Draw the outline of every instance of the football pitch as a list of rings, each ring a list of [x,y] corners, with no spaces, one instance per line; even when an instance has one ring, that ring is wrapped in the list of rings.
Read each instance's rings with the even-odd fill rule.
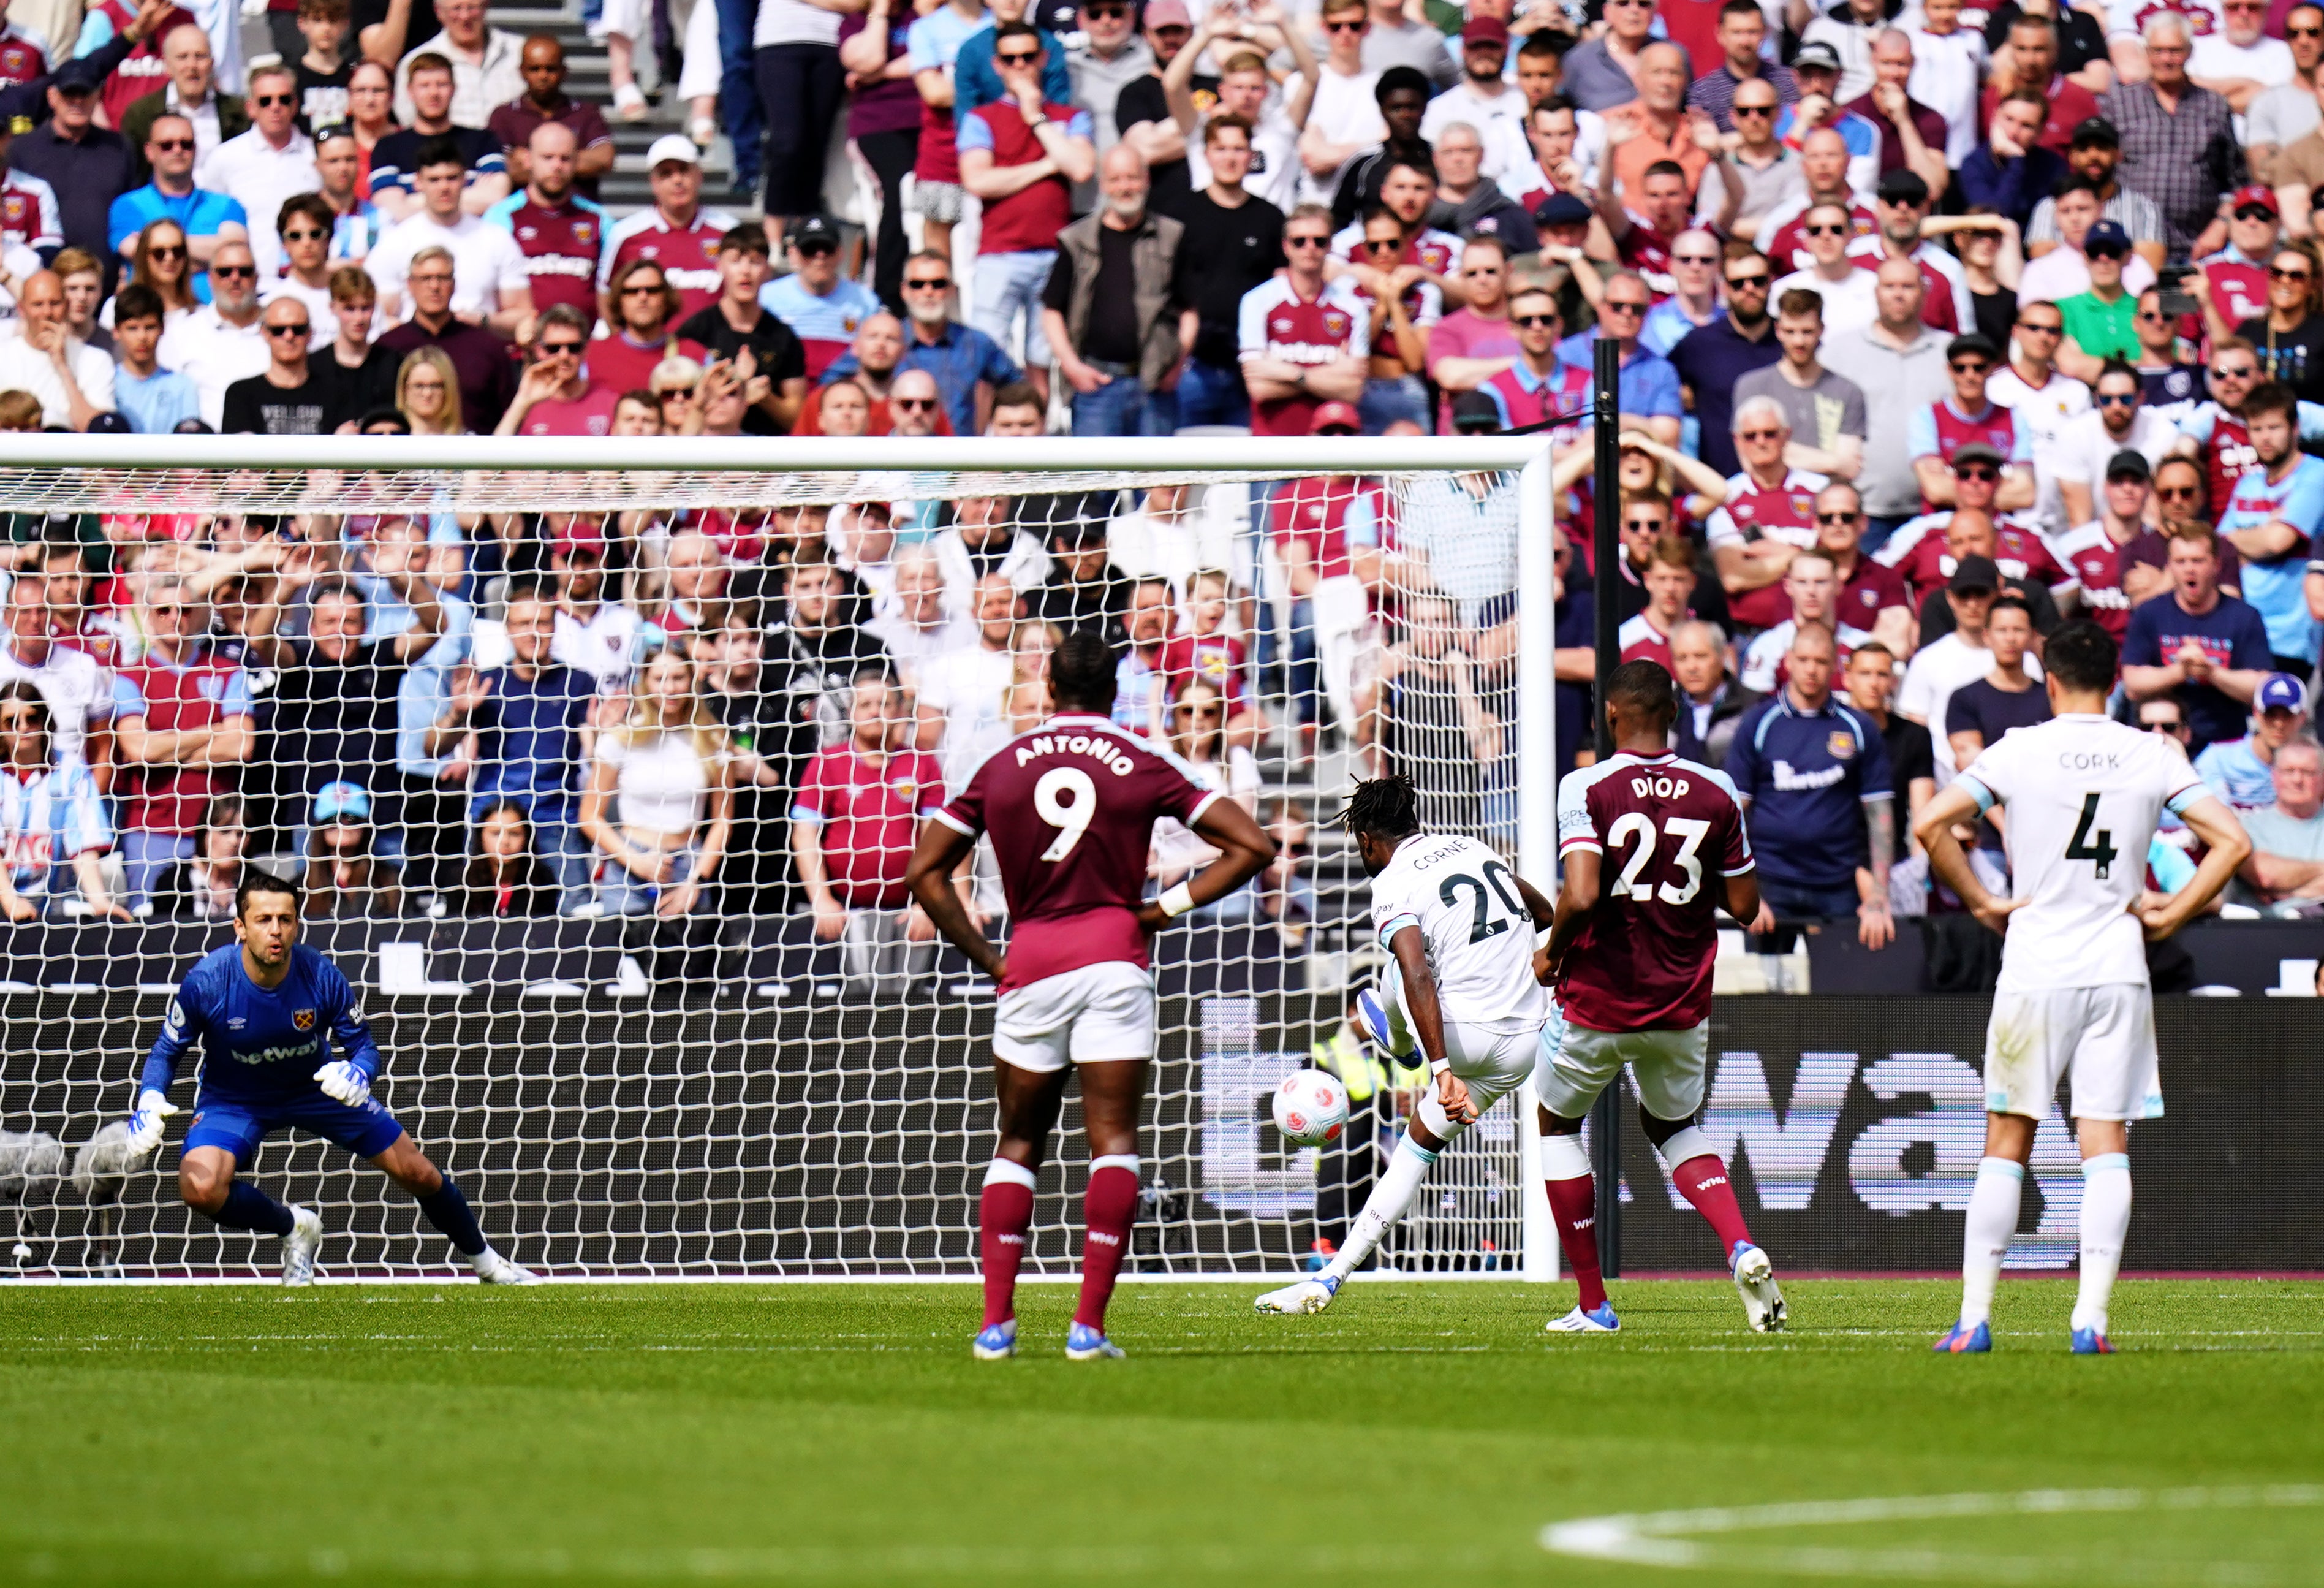
[[[1259,1286],[1125,1285],[1111,1321],[1127,1361],[1069,1365],[1059,1353],[1072,1289],[1036,1284],[1021,1292],[1024,1356],[995,1364],[969,1359],[977,1292],[962,1286],[419,1287],[10,1289],[0,1292],[0,1376],[10,1433],[0,1465],[0,1580],[79,1583],[557,1582],[1618,1583],[1639,1588],[1729,1582],[2285,1584],[2324,1583],[2324,1284],[2235,1280],[2126,1282],[2116,1294],[2112,1359],[2066,1354],[2071,1280],[2005,1284],[1991,1357],[1932,1357],[1957,1294],[1948,1282],[1807,1281],[1790,1285],[1791,1334],[1752,1336],[1727,1283],[1616,1282],[1620,1337],[1545,1337],[1542,1320],[1572,1305],[1570,1285],[1363,1283],[1318,1318],[1259,1318],[1250,1308]]]

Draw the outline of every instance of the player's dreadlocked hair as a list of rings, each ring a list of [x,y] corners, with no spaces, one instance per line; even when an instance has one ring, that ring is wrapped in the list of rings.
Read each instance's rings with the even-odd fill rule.
[[[1421,829],[1416,794],[1410,779],[1398,773],[1359,782],[1346,807],[1334,820],[1352,834],[1370,834],[1381,838],[1400,838]]]

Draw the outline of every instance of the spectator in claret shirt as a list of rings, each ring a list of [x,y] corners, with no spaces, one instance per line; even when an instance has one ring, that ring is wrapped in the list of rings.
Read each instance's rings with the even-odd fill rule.
[[[856,674],[849,703],[847,739],[819,752],[807,765],[792,799],[791,844],[799,882],[812,908],[816,937],[842,943],[846,979],[860,992],[894,993],[933,965],[936,934],[932,925],[911,900],[903,878],[920,823],[941,805],[945,790],[942,771],[933,755],[907,747],[912,723],[903,690],[883,672],[869,669]]]
[[[715,254],[718,242],[738,223],[732,215],[701,206],[701,152],[688,137],[673,134],[658,138],[646,153],[654,205],[637,210],[615,225],[608,236],[600,272],[601,316],[612,323],[617,311],[609,291],[616,275],[636,260],[650,260],[659,264],[682,300],[673,318],[688,315],[713,303],[720,289]]]
[[[1045,97],[1041,76],[1047,54],[1040,32],[1022,22],[1003,23],[993,34],[993,62],[1008,96],[964,113],[957,128],[963,185],[984,203],[976,272],[975,312],[978,327],[1005,347],[1020,310],[1026,321],[1023,344],[1028,377],[1046,396],[1049,349],[1040,325],[1039,292],[1056,263],[1057,235],[1070,219],[1072,185],[1091,180],[1096,166],[1093,119],[1088,113]]]
[[[593,339],[586,355],[593,381],[626,391],[650,385],[656,366],[670,357],[687,358],[706,365],[710,357],[700,343],[675,335],[670,328],[679,316],[683,301],[661,266],[650,259],[637,259],[616,271],[609,296],[613,308],[610,334]]]
[[[611,433],[613,409],[620,394],[614,386],[594,384],[585,376],[583,360],[588,344],[586,321],[579,311],[559,305],[539,317],[530,349],[530,358],[515,396],[493,433],[504,436],[606,436]]]
[[[536,33],[525,39],[519,60],[527,91],[493,110],[485,126],[500,147],[512,183],[522,188],[532,179],[530,145],[533,135],[543,126],[556,125],[564,127],[574,146],[573,185],[585,198],[596,199],[599,179],[612,169],[615,155],[614,139],[596,106],[574,98],[564,90],[567,65],[561,42],[552,34]]]
[[[581,311],[594,322],[598,306],[595,285],[609,223],[604,209],[575,189],[576,148],[572,131],[560,122],[548,121],[534,128],[526,145],[528,176],[522,190],[501,201],[485,213],[485,221],[512,234],[523,257],[536,311],[563,304]]]
[[[516,379],[504,341],[491,332],[456,318],[452,310],[456,263],[450,249],[431,245],[412,255],[404,283],[412,305],[411,318],[379,337],[377,346],[400,360],[399,386],[409,377],[411,354],[429,350],[442,358],[452,368],[466,429],[489,434],[513,397]]]

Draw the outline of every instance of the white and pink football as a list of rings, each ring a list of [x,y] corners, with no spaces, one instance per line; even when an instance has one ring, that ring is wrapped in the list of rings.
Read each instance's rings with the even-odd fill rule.
[[[1281,1135],[1300,1146],[1319,1146],[1337,1139],[1344,1126],[1349,1113],[1348,1096],[1341,1082],[1329,1073],[1306,1069],[1284,1079],[1272,1096],[1272,1116]]]

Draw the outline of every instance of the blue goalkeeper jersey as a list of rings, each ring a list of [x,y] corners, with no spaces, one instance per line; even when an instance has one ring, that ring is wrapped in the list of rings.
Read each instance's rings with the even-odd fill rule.
[[[289,974],[272,990],[259,987],[244,971],[239,944],[228,944],[208,954],[184,977],[143,1067],[142,1087],[166,1092],[185,1054],[199,1048],[198,1076],[203,1098],[262,1106],[305,1098],[318,1092],[314,1073],[331,1059],[330,1044],[335,1037],[341,1055],[369,1076],[376,1076],[380,1056],[354,991],[345,975],[319,950],[294,945]]]

